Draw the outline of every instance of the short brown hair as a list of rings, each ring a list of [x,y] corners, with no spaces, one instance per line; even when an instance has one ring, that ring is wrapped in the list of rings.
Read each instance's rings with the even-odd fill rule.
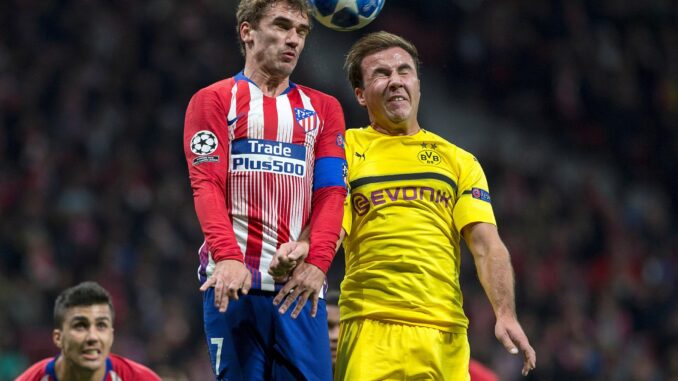
[[[56,299],[54,309],[54,322],[55,328],[62,328],[67,310],[76,307],[84,307],[102,304],[108,304],[113,318],[114,312],[112,301],[109,293],[96,282],[87,281],[67,289],[62,292]]]
[[[361,64],[365,57],[372,54],[394,47],[399,47],[406,51],[412,58],[415,64],[415,68],[418,76],[420,67],[420,62],[418,52],[415,46],[409,41],[397,35],[383,31],[379,31],[364,36],[354,43],[347,54],[344,67],[347,72],[349,81],[353,89],[363,87],[363,78]]]
[[[240,50],[242,55],[245,56],[245,45],[240,36],[240,27],[244,21],[251,24],[253,28],[257,27],[259,22],[263,17],[266,11],[275,4],[279,2],[289,4],[293,9],[297,10],[310,19],[309,16],[309,8],[307,0],[240,0],[236,14],[237,20],[236,31],[240,45]]]

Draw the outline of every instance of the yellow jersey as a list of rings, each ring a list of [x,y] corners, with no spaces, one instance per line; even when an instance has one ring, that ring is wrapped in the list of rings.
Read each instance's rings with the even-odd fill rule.
[[[346,262],[345,277],[341,285],[340,309],[341,319],[365,318],[435,328],[448,332],[466,332],[468,321],[463,310],[463,300],[459,282],[460,260],[460,232],[463,227],[472,222],[486,222],[496,225],[486,178],[477,159],[469,153],[431,132],[422,130],[411,136],[392,136],[383,134],[370,127],[346,130],[347,180],[350,190],[345,207],[343,227],[347,234],[344,243]]]

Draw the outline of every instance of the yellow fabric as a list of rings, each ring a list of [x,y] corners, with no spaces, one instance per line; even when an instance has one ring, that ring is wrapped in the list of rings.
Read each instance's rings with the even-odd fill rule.
[[[470,349],[466,334],[445,332],[432,328],[380,322],[368,319],[355,319],[347,321],[342,321],[340,326],[339,343],[334,381],[418,380],[457,381],[470,381],[469,368]]]
[[[460,255],[460,230],[471,222],[484,222],[496,224],[489,198],[487,182],[480,164],[472,155],[430,132],[423,130],[412,136],[388,136],[368,128],[346,130],[346,149],[350,194],[345,205],[343,226],[347,233],[344,243],[346,258],[346,274],[341,286],[340,310],[342,320],[362,318],[430,327],[448,332],[465,333],[468,323],[462,307],[463,301],[459,283]]]

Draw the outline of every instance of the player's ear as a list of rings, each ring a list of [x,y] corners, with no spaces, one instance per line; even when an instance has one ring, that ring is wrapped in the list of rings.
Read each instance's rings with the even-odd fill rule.
[[[356,99],[361,106],[366,106],[366,102],[364,96],[364,89],[358,87],[354,89]]]
[[[62,349],[61,339],[62,337],[62,331],[59,329],[54,329],[52,333],[52,338],[54,345],[60,349]]]
[[[252,33],[253,29],[251,24],[249,22],[245,21],[240,24],[239,33],[240,31],[240,37],[241,39],[245,44],[246,45],[252,42],[253,38]]]

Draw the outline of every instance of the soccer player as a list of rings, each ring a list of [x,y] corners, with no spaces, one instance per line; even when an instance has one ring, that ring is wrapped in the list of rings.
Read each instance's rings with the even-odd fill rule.
[[[53,343],[62,351],[56,357],[44,359],[33,365],[14,381],[160,381],[160,377],[148,368],[124,357],[110,353],[114,337],[113,321],[114,311],[110,296],[107,291],[95,282],[83,282],[62,292],[55,301],[54,314],[54,329],[52,335]]]
[[[340,308],[341,316],[339,344],[335,380],[396,380],[408,379],[469,380],[469,345],[467,337],[468,320],[464,313],[459,279],[460,259],[460,240],[463,236],[473,256],[480,281],[496,315],[495,336],[510,353],[523,355],[523,376],[535,367],[536,355],[517,319],[514,300],[514,278],[509,253],[498,234],[487,181],[478,160],[471,154],[420,126],[417,115],[420,99],[419,60],[416,48],[403,38],[386,32],[378,32],[363,37],[352,46],[347,55],[345,66],[358,103],[367,109],[370,125],[360,129],[349,129],[346,134],[346,151],[350,197],[344,215],[346,274],[341,286]]]
[[[343,111],[335,98],[289,80],[310,30],[307,0],[241,0],[237,12],[238,34],[245,60],[244,69],[236,75],[199,90],[190,101],[185,118],[184,145],[196,212],[206,241],[199,250],[200,265],[198,273],[203,293],[204,325],[212,366],[218,380],[330,380],[332,375],[323,287],[339,235],[346,191],[344,177],[345,168]],[[268,273],[270,262],[278,250],[292,255],[307,244],[299,241],[301,230],[309,224],[309,256],[295,266],[286,283],[290,292],[273,304],[275,292],[283,286]]]

